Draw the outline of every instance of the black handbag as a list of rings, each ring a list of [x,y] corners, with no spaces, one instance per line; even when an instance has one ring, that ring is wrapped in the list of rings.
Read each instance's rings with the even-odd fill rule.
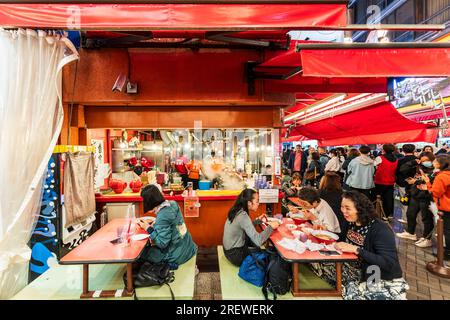
[[[169,284],[175,280],[174,272],[170,270],[170,265],[165,263],[159,264],[153,264],[149,262],[144,262],[141,266],[136,268],[133,273],[133,286],[136,288],[143,287],[156,286],[160,286],[165,284],[169,287],[172,299],[175,300],[173,292]],[[123,278],[126,287],[127,281],[127,274],[125,271]]]

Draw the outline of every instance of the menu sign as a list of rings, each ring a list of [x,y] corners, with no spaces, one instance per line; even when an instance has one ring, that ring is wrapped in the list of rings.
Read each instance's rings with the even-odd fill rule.
[[[259,189],[259,203],[278,203],[279,201],[279,190],[277,189]]]

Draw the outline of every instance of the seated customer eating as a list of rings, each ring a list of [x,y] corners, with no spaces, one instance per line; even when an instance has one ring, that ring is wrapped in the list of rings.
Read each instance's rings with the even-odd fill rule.
[[[156,213],[156,220],[150,223],[145,220],[141,220],[137,223],[149,233],[152,244],[145,249],[141,257],[142,260],[154,263],[168,263],[175,267],[186,262],[194,256],[197,252],[197,245],[194,243],[190,234],[186,227],[181,211],[178,205],[175,201],[167,201],[157,186],[153,185],[148,185],[140,192],[143,199],[144,212],[153,211]]]
[[[342,274],[343,296],[345,300],[401,300],[406,299],[406,291],[410,288],[402,276],[402,272],[397,253],[394,234],[388,225],[378,219],[372,202],[364,195],[356,191],[343,192],[341,208],[345,218],[349,223],[346,240],[335,244],[336,249],[343,252],[356,254],[360,259],[356,262],[343,264]],[[313,266],[317,274],[334,286],[336,280],[336,270],[334,264],[322,263]]]
[[[259,195],[254,189],[244,189],[240,194],[232,208],[229,211],[227,219],[224,227],[223,244],[224,252],[225,256],[230,262],[236,266],[240,266],[247,255],[249,255],[250,251],[249,247],[255,246],[258,247],[268,240],[273,231],[278,227],[278,223],[274,221],[269,221],[266,229],[262,232],[258,233],[255,228],[250,217],[249,212],[258,210],[259,202]],[[255,220],[256,221],[262,218],[264,214]]]
[[[320,198],[319,191],[312,187],[304,187],[299,191],[298,195],[299,199],[304,201],[303,209],[303,214],[307,220],[311,221],[315,229],[321,229],[329,231],[338,234],[341,232],[339,222],[336,215],[333,210],[328,203],[324,200]]]

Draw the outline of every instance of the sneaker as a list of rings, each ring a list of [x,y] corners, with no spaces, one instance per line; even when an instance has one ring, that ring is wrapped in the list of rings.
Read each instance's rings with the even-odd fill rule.
[[[196,277],[199,273],[199,270],[196,264],[195,269],[195,275]]]
[[[407,221],[404,219],[398,219],[397,221],[403,224],[407,224]]]
[[[424,240],[420,242],[415,244],[417,247],[424,248],[431,247],[432,245],[432,241],[428,239],[424,239]]]
[[[415,234],[411,234],[405,231],[401,233],[396,233],[396,236],[400,238],[416,241],[417,241],[417,236]]]
[[[421,238],[417,241],[415,242],[415,246],[416,245],[420,243],[425,240],[426,240],[426,239],[422,237],[423,238]]]

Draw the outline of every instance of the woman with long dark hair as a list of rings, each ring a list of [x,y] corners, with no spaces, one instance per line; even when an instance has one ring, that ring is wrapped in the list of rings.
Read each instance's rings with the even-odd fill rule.
[[[340,176],[333,172],[327,172],[322,178],[320,182],[319,189],[320,198],[326,201],[330,206],[333,210],[339,222],[341,233],[339,234],[340,240],[345,238],[348,225],[347,221],[344,218],[342,213],[340,209],[342,200],[342,194],[343,192],[340,180]]]
[[[388,225],[378,219],[375,209],[371,201],[364,195],[356,191],[348,191],[343,193],[341,206],[341,210],[349,225],[345,241],[336,243],[335,247],[338,251],[356,254],[359,258],[357,262],[343,264],[342,282],[343,286],[343,297],[347,300],[406,300],[406,291],[410,288],[404,279],[398,257],[394,234]],[[334,264],[315,264],[314,268],[316,273],[330,283],[335,284],[336,271]],[[374,279],[374,275],[379,277]]]
[[[278,222],[268,222],[268,226],[263,232],[259,233],[256,230],[249,215],[251,211],[257,211],[259,204],[259,195],[254,189],[244,189],[238,197],[235,203],[229,211],[227,219],[224,228],[223,242],[224,254],[231,263],[237,266],[241,265],[246,256],[250,254],[249,246],[260,246],[266,241],[267,241],[272,233],[278,226]],[[256,219],[261,219],[262,215]]]

